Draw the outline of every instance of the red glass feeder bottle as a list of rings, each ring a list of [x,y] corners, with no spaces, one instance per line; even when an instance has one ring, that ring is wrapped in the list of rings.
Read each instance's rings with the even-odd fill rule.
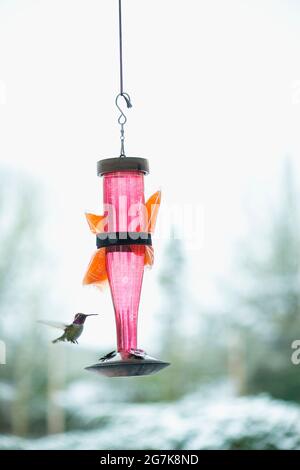
[[[137,337],[138,312],[145,265],[153,265],[153,252],[151,234],[154,230],[156,218],[160,202],[160,192],[155,193],[145,204],[144,191],[144,175],[149,172],[148,161],[142,158],[121,157],[99,160],[97,168],[98,175],[103,176],[103,189],[104,215],[98,216],[91,214],[86,214],[92,232],[96,234],[97,250],[93,256],[84,279],[84,284],[93,284],[100,287],[108,279],[115,313],[117,340],[117,350],[104,356],[97,364],[87,367],[87,369],[110,377],[146,375],[155,373],[169,365],[169,363],[158,360],[148,355],[142,350],[138,348]]]

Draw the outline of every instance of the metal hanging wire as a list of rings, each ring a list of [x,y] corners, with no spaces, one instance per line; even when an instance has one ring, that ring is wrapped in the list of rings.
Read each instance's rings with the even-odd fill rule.
[[[124,144],[125,139],[124,126],[127,122],[127,118],[125,114],[120,105],[120,99],[124,100],[127,108],[131,108],[132,106],[130,97],[128,93],[124,92],[123,81],[123,49],[122,26],[122,0],[118,0],[119,24],[119,56],[120,78],[120,93],[116,96],[115,103],[117,107],[121,114],[118,119],[118,122],[120,126],[120,138],[121,142],[120,157],[126,157],[125,149]]]

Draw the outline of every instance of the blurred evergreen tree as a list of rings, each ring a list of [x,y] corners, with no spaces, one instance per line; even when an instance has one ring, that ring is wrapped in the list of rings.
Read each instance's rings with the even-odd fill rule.
[[[41,202],[41,191],[33,182],[19,174],[2,169],[0,174],[2,183],[0,189],[0,338],[6,343],[7,355],[7,364],[0,367],[0,432],[9,432],[22,436],[42,433],[47,429],[47,410],[51,401],[47,401],[49,393],[46,340],[36,322],[46,307],[49,296],[49,267],[43,243],[43,206]]]
[[[267,392],[277,398],[300,401],[300,369],[291,363],[292,345],[293,340],[300,338],[300,291],[299,287],[300,263],[300,242],[298,197],[293,169],[290,163],[286,160],[283,177],[283,187],[281,191],[280,200],[275,210],[269,211],[265,220],[267,227],[261,227],[258,233],[252,234],[243,248],[240,265],[242,274],[240,289],[236,292],[237,298],[236,310],[240,320],[235,319],[234,323],[236,333],[240,335],[240,339],[243,343],[246,357],[246,393]],[[252,227],[256,231],[258,227]]]
[[[160,322],[161,329],[160,338],[161,351],[160,352],[161,357],[170,362],[171,366],[164,370],[160,376],[161,382],[161,389],[162,399],[170,400],[174,400],[180,397],[187,391],[188,385],[187,375],[184,370],[187,364],[186,352],[187,340],[184,333],[184,322],[188,305],[185,287],[185,265],[184,252],[181,240],[175,238],[175,231],[171,236],[166,248],[159,280],[162,296]]]
[[[205,375],[205,371],[201,362],[202,351],[201,329],[199,319],[199,306],[194,305],[188,289],[188,281],[186,261],[186,255],[182,241],[176,234],[175,228],[166,246],[158,280],[161,293],[161,302],[158,320],[160,326],[159,335],[159,342],[160,348],[158,356],[164,360],[169,361],[171,365],[155,376],[146,379],[147,395],[158,401],[174,401],[195,390]]]

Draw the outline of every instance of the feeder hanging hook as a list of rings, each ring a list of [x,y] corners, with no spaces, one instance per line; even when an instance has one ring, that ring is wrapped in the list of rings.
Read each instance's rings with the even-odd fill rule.
[[[123,92],[118,94],[115,100],[115,103],[117,107],[121,114],[120,115],[118,119],[118,122],[121,128],[120,133],[121,146],[120,153],[120,157],[126,157],[124,145],[125,138],[124,131],[124,126],[127,122],[127,118],[124,112],[120,106],[119,103],[119,99],[122,97],[125,101],[127,108],[131,108],[132,106],[130,97],[127,93]]]

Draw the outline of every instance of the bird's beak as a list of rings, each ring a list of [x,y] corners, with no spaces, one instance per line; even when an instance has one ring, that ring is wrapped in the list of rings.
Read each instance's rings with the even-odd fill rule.
[[[86,316],[98,316],[98,314],[86,314]]]

